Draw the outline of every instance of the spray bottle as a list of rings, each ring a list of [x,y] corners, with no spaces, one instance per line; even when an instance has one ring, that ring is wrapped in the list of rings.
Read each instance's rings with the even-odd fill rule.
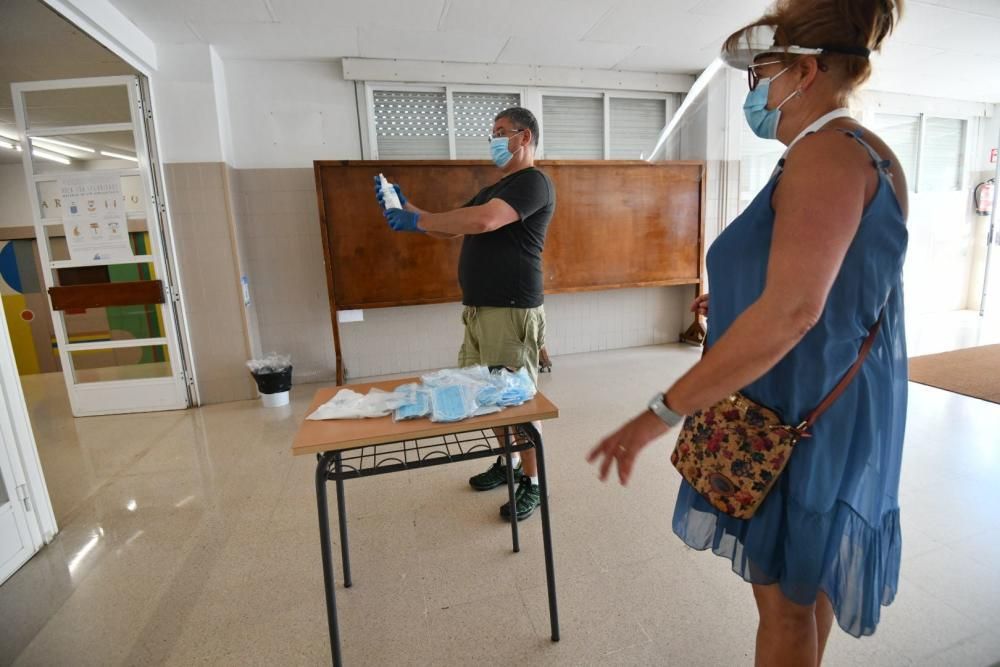
[[[402,208],[394,186],[380,172],[379,177],[380,186],[384,204],[385,210],[394,209],[400,209]]]

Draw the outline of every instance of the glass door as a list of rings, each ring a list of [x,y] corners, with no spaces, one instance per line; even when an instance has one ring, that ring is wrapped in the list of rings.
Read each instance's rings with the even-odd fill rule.
[[[13,433],[7,423],[0,430],[0,585],[8,578],[40,548],[40,543],[35,543],[29,530],[26,485],[18,483],[15,477],[15,466],[17,466],[17,452],[14,447]],[[6,415],[6,406],[0,406],[4,411]]]
[[[189,392],[176,321],[176,290],[170,285],[161,217],[164,210],[157,192],[146,125],[148,109],[137,76],[107,77],[11,84],[40,260],[54,325],[55,342],[74,416],[180,409],[189,406]]]

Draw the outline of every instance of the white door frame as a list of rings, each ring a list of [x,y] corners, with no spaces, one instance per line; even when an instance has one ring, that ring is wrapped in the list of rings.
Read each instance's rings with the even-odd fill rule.
[[[20,504],[25,518],[29,548],[15,561],[8,563],[0,573],[0,584],[54,537],[58,529],[53,509],[39,459],[13,351],[13,346],[5,316],[0,318],[0,412],[0,457],[5,457],[13,477],[8,492],[11,502]]]
[[[146,109],[151,158],[157,182],[163,184],[162,167],[159,156],[162,152],[159,139],[150,122],[150,109],[155,108],[158,94],[157,85],[158,60],[155,43],[109,3],[100,6],[88,0],[41,0],[51,9],[139,72],[150,106]],[[181,293],[178,300],[177,319],[181,334],[181,341],[188,364],[191,405],[196,406],[201,404],[197,381],[197,369],[192,362],[194,358],[187,312],[185,295]],[[167,250],[167,261],[176,286],[182,284],[181,271],[176,259],[176,251],[169,212],[171,208],[168,194],[164,188],[161,196],[167,210],[162,217],[161,225]]]
[[[153,176],[154,169],[147,132],[147,109],[143,105],[139,78],[134,75],[113,76],[17,83],[11,85],[14,108],[23,149],[22,155],[46,289],[53,287],[58,268],[99,265],[151,263],[164,286],[165,300],[160,309],[164,329],[160,337],[91,343],[70,343],[66,330],[64,313],[51,310],[64,376],[73,414],[78,417],[95,415],[182,409],[190,405],[188,374],[185,368],[185,349],[181,346],[175,306],[179,305],[179,291],[170,285],[172,273],[164,247],[167,238],[161,227],[167,208],[158,195]],[[102,171],[123,176],[140,175],[145,196],[145,215],[150,243],[149,255],[134,256],[131,260],[53,261],[49,251],[47,226],[59,226],[62,222],[43,219],[38,194],[38,183],[57,179],[64,172],[36,173],[33,163],[31,138],[38,137],[71,135],[108,131],[129,131],[133,135],[137,164],[135,168]],[[122,123],[33,128],[25,97],[30,91],[73,90],[124,85],[128,96],[130,121]],[[170,373],[164,377],[147,379],[86,382],[78,382],[71,354],[75,351],[145,346],[159,345],[167,347]]]
[[[984,317],[987,313],[987,302],[991,297],[995,300],[990,306],[990,316],[994,315],[999,307],[996,294],[990,295],[988,287],[991,281],[991,264],[993,260],[993,246],[998,244],[998,235],[1000,231],[997,226],[997,209],[1000,205],[997,195],[1000,190],[1000,158],[998,158],[994,178],[994,198],[988,227],[986,255],[980,302],[979,316]],[[1000,135],[998,135],[997,145],[1000,146]]]

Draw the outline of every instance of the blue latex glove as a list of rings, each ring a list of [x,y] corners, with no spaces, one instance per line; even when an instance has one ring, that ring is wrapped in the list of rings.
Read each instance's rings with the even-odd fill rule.
[[[387,220],[389,227],[394,231],[407,231],[424,232],[418,226],[420,215],[414,212],[408,211],[404,209],[389,209],[382,212]]]
[[[378,176],[374,176],[376,198],[380,206],[385,209],[384,201],[380,183]],[[408,201],[402,193],[400,188],[397,184],[392,184],[399,199],[401,206],[405,207]]]

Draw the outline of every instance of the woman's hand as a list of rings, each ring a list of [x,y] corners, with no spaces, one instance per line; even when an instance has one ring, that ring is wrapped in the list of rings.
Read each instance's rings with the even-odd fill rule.
[[[697,297],[692,303],[690,307],[690,311],[702,317],[708,317],[709,298],[709,294],[705,293]]]
[[[637,454],[652,441],[667,432],[668,427],[648,409],[622,426],[619,430],[607,437],[588,454],[587,461],[593,463],[600,458],[600,479],[605,482],[613,462],[617,462],[619,480],[623,486],[628,483]]]

